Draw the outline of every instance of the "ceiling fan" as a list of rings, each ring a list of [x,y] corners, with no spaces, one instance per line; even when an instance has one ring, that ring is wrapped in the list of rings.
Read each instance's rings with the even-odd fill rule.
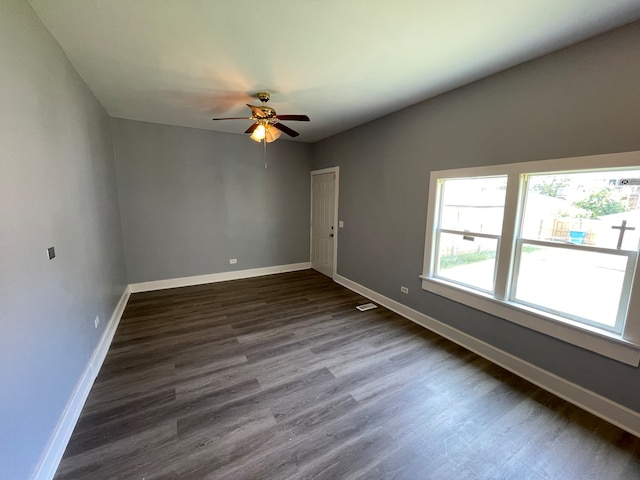
[[[211,120],[251,120],[255,122],[243,133],[250,133],[252,139],[259,142],[263,140],[268,143],[275,141],[283,132],[292,137],[297,137],[299,133],[281,123],[281,120],[294,121],[311,121],[307,115],[278,115],[274,109],[266,105],[270,98],[270,93],[266,92],[258,92],[257,97],[263,105],[255,106],[247,104],[252,113],[251,117],[238,117],[214,118]]]

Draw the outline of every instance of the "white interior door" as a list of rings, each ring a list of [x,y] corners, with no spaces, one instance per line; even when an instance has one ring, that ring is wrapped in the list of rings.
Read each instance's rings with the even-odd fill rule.
[[[312,174],[311,242],[311,264],[312,268],[332,278],[335,270],[334,259],[334,253],[336,236],[335,223],[335,208],[336,174],[332,173]]]

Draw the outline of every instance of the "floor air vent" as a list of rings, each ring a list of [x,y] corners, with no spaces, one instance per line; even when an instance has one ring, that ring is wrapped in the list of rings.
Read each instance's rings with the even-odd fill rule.
[[[358,310],[363,311],[369,310],[377,308],[377,305],[376,305],[372,303],[368,303],[366,304],[365,304],[357,306],[356,307]]]

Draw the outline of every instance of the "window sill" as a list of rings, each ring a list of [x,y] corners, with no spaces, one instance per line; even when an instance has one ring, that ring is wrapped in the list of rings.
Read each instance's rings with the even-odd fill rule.
[[[640,364],[640,345],[628,341],[618,335],[592,327],[582,325],[569,321],[555,319],[542,313],[517,304],[509,303],[500,301],[476,291],[448,283],[444,281],[421,276],[423,289],[444,297],[552,337],[626,364],[636,367]]]

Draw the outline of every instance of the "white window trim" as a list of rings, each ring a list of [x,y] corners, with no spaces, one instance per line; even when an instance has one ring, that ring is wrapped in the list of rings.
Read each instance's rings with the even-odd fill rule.
[[[522,173],[540,173],[591,169],[640,167],[640,151],[538,161],[491,166],[475,167],[431,172],[430,178],[423,269],[421,277],[423,289],[571,344],[636,367],[640,364],[640,277],[639,271],[631,288],[627,320],[623,331],[620,335],[566,319],[543,313],[520,304],[506,301],[505,282],[497,282],[494,297],[432,276],[435,268],[432,247],[435,241],[436,210],[439,179],[505,175],[509,176],[505,202],[505,213],[498,259],[510,259],[515,245],[515,229],[521,213],[517,209],[521,202],[520,182],[511,182],[512,178],[518,180]],[[496,277],[507,278],[511,267],[508,262],[498,261]]]

